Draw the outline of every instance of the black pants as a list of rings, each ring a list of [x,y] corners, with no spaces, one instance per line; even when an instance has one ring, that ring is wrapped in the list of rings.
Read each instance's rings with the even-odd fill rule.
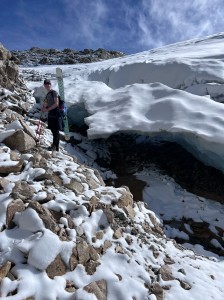
[[[58,150],[59,152],[59,147],[60,135],[59,130],[55,129],[51,129],[51,130],[53,137],[53,146],[55,146],[57,152]]]
[[[59,145],[60,137],[60,133],[59,133],[61,129],[61,119],[59,115],[48,114],[48,127],[51,131],[53,136],[53,144],[52,146],[56,148],[57,151],[59,151]]]

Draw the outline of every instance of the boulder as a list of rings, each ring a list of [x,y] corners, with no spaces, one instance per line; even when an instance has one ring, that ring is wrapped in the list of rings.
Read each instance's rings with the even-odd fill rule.
[[[34,139],[22,130],[18,130],[13,134],[5,139],[3,142],[5,144],[10,148],[12,149],[16,149],[21,152],[29,150],[35,147],[36,145],[36,143]]]
[[[3,174],[7,174],[20,172],[23,166],[23,160],[21,159],[18,160],[20,161],[4,161],[0,163],[0,173]]]

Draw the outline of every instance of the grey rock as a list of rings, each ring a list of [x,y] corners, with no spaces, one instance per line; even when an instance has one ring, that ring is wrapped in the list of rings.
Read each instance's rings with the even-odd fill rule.
[[[20,199],[24,202],[31,200],[35,192],[35,189],[26,182],[24,181],[18,181],[14,183],[16,184],[15,185],[12,190],[11,196],[15,199]]]
[[[25,210],[25,206],[22,200],[18,199],[13,201],[8,205],[7,209],[6,218],[6,225],[8,229],[10,229],[14,227],[15,225],[13,221],[14,216],[16,212],[21,212]]]
[[[84,187],[83,187],[82,183],[81,183],[74,179],[71,179],[70,183],[64,185],[69,189],[70,189],[76,193],[76,194],[80,194],[84,191]]]
[[[107,300],[107,285],[106,280],[103,279],[98,281],[92,282],[86,286],[85,285],[84,290],[88,292],[88,293],[92,293],[96,296],[97,300]]]
[[[21,152],[29,150],[35,147],[36,145],[36,141],[22,130],[20,129],[13,134],[7,138],[3,141],[8,147],[12,149],[16,149]]]
[[[56,276],[62,276],[66,273],[67,269],[66,265],[62,259],[60,255],[57,255],[53,262],[47,267],[46,272],[49,278],[50,277],[52,279]]]
[[[10,261],[6,261],[8,262],[4,263],[4,265],[0,266],[0,283],[2,279],[7,276],[7,275],[11,268],[11,263]]]

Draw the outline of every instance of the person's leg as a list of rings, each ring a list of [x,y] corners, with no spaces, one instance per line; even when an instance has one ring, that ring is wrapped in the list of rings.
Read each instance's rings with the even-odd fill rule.
[[[60,137],[60,133],[58,129],[55,134],[55,141],[56,151],[59,151],[59,147]]]
[[[58,129],[52,129],[53,141],[53,145],[52,145],[53,147],[51,148],[55,148],[56,151],[59,151],[59,146],[60,134]]]
[[[59,151],[59,145],[60,135],[58,119],[54,117],[48,115],[49,119],[48,117],[48,126],[51,130],[53,137],[53,142],[52,147],[49,148],[52,148],[54,150]]]

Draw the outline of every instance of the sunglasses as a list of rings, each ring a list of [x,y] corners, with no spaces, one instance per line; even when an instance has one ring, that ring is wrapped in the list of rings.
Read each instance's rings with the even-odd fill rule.
[[[51,83],[44,83],[44,85],[51,85]]]

